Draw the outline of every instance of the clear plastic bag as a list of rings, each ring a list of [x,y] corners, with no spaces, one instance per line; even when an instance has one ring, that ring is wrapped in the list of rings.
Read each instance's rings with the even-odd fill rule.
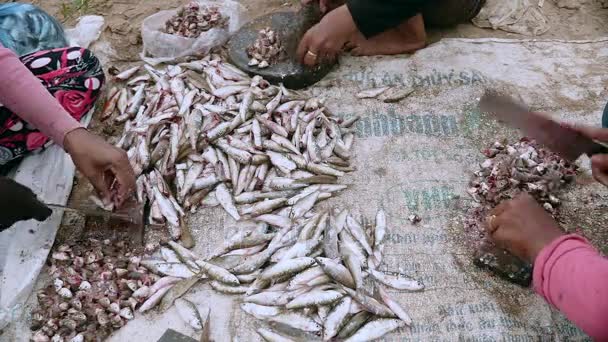
[[[63,29],[60,23],[47,13],[34,5],[18,3],[9,3],[0,5],[0,42],[3,46],[12,50],[19,56],[42,50],[64,47],[69,46]]]
[[[499,29],[507,32],[511,32],[529,36],[538,36],[543,34],[549,30],[549,21],[537,4],[531,4],[529,0],[516,0],[512,1],[494,0],[488,0],[480,12],[472,21],[473,25],[483,28]]]
[[[179,11],[173,10],[161,11],[145,19],[142,23],[142,29],[143,51],[141,55],[142,60],[153,65],[171,61],[177,58],[195,54],[207,53],[212,48],[224,44],[232,34],[238,30],[246,21],[245,11],[242,5],[237,2],[229,0],[223,1],[216,1],[198,0],[199,6],[216,6],[224,17],[229,17],[228,28],[214,28],[202,33],[198,38],[188,38],[170,34],[164,33],[165,23]]]

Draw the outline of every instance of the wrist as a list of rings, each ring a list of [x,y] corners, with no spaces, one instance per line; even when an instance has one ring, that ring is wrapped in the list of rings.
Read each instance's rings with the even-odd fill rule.
[[[531,263],[534,263],[537,257],[545,247],[549,245],[554,241],[566,234],[558,227],[552,227],[546,230],[548,231],[540,238],[535,241],[532,245],[532,247],[529,252],[529,258],[528,258]]]
[[[89,132],[83,127],[76,127],[76,128],[66,133],[63,140],[63,147],[65,151],[69,154],[71,154],[78,141],[80,137],[87,134]]]

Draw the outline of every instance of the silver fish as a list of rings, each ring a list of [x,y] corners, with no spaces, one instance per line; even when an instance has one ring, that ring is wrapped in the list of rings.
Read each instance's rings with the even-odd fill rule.
[[[258,334],[266,341],[271,342],[295,342],[295,340],[290,339],[268,329],[261,328],[257,330]]]
[[[235,286],[240,284],[238,278],[225,269],[221,267],[205,262],[201,260],[197,260],[196,263],[204,273],[205,273],[211,278],[226,284]]]
[[[320,325],[310,318],[298,313],[292,313],[288,312],[271,317],[268,320],[271,322],[282,324],[294,329],[300,330],[305,332],[318,333],[322,330],[322,326]]]
[[[395,330],[405,326],[405,324],[403,321],[396,319],[381,318],[377,318],[370,321],[349,338],[345,341],[350,342],[360,342],[371,341],[379,338]]]
[[[406,312],[396,301],[392,299],[386,291],[382,287],[377,287],[378,292],[383,302],[408,326],[412,324],[412,320]]]
[[[373,254],[372,249],[367,239],[367,237],[363,229],[359,223],[350,215],[346,219],[346,224],[349,230],[352,235],[356,240],[365,250],[368,255]]]
[[[185,322],[193,328],[200,331],[203,327],[203,323],[200,316],[195,304],[185,299],[179,298],[175,300],[175,305],[179,316]]]
[[[144,302],[138,310],[141,314],[151,309],[156,306],[160,302],[163,297],[174,285],[169,285],[159,289]]]
[[[419,291],[424,289],[424,285],[420,282],[416,280],[400,274],[396,273],[386,273],[370,269],[369,272],[372,277],[387,286],[400,290],[415,291]]]
[[[301,258],[287,259],[282,261],[272,266],[267,269],[261,274],[260,278],[269,280],[275,278],[297,273],[309,267],[315,263],[315,261],[313,258],[305,257],[299,257]]]
[[[123,71],[114,76],[114,79],[121,80],[127,80],[137,73],[141,67],[142,66],[137,66],[130,68]]]
[[[323,339],[324,341],[328,341],[338,334],[340,330],[346,323],[352,301],[350,297],[343,297],[331,310],[328,314],[324,322]]]
[[[363,291],[355,291],[347,287],[343,286],[341,288],[353,299],[359,303],[365,310],[375,315],[383,317],[395,317],[395,314],[387,307],[370,296],[366,295]]]
[[[265,319],[269,317],[275,316],[281,313],[281,309],[275,306],[265,306],[257,304],[251,303],[242,303],[240,306],[242,310],[258,319]]]
[[[325,272],[328,275],[339,283],[344,285],[350,288],[355,288],[355,284],[353,279],[348,269],[342,265],[330,259],[326,258],[319,257],[315,259],[317,263]]]
[[[369,312],[365,311],[360,311],[348,320],[345,325],[340,331],[338,335],[338,339],[345,339],[351,336],[355,332],[359,330],[361,326],[362,326],[373,316]],[[353,301],[352,303],[358,303]]]
[[[212,281],[208,284],[215,290],[222,293],[231,294],[245,294],[248,288],[249,287],[240,285],[238,286],[233,286],[227,285],[218,281]]]
[[[227,213],[231,216],[236,220],[240,220],[240,215],[234,203],[232,196],[224,184],[222,183],[217,186],[216,191],[216,195],[218,200]]]
[[[377,87],[379,88],[374,88],[363,90],[356,94],[356,97],[360,99],[374,98],[380,95],[389,89],[391,88],[389,87]]]
[[[288,309],[298,309],[311,306],[323,305],[327,305],[333,303],[338,300],[344,296],[344,294],[338,291],[334,290],[329,290],[325,291],[321,290],[313,290],[313,291],[303,294],[295,298],[284,306]]]

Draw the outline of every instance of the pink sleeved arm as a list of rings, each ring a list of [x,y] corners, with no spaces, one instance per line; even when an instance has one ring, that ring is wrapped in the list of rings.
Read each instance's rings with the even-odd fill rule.
[[[48,91],[41,83],[27,68],[12,51],[0,45],[0,70],[1,74],[0,81],[0,102],[21,118],[38,129],[62,147],[65,135],[76,128],[82,127],[80,123],[73,118]]]
[[[534,266],[533,283],[535,291],[563,313],[570,320],[595,340],[602,341],[608,341],[608,259],[600,255],[598,251],[579,235],[572,234],[562,236],[543,248],[536,258]]]

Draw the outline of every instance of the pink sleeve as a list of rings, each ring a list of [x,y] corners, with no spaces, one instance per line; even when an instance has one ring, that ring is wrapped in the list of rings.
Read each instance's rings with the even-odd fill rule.
[[[27,68],[12,51],[0,45],[0,71],[2,75],[0,79],[0,102],[21,118],[41,131],[62,147],[66,133],[83,126],[70,115]]]
[[[558,309],[571,321],[595,340],[608,341],[608,259],[600,255],[598,251],[586,240],[578,235],[572,234],[562,236],[543,248],[535,260],[533,277],[534,289],[550,303]]]

